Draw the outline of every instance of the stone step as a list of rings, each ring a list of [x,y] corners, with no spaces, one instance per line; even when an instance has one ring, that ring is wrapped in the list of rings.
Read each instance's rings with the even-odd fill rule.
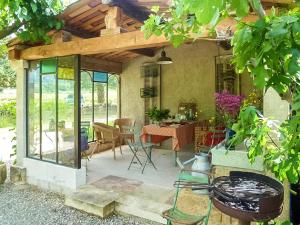
[[[161,215],[163,211],[168,209],[172,207],[172,205],[161,203],[145,198],[143,198],[131,195],[125,195],[116,200],[115,211],[117,214],[126,215],[131,215],[153,221],[158,222],[156,223],[166,224],[166,221]]]
[[[72,195],[67,195],[65,198],[65,205],[85,212],[98,216],[102,218],[105,218],[113,214],[115,210],[115,201],[119,196],[120,195],[116,193],[111,191],[104,191],[93,187],[88,185],[86,185],[77,192],[70,194]]]

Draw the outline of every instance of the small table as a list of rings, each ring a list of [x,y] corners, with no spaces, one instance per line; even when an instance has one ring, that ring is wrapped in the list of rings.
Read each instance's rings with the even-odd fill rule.
[[[191,144],[193,144],[194,140],[194,131],[195,123],[193,122],[189,122],[183,125],[177,124],[175,124],[167,126],[161,126],[153,124],[147,125],[142,128],[142,138],[145,142],[148,138],[148,140],[155,144],[160,143],[170,138],[172,138],[172,150],[174,150],[175,154],[175,166],[177,166],[176,160],[177,156],[177,152],[181,149],[186,145]]]

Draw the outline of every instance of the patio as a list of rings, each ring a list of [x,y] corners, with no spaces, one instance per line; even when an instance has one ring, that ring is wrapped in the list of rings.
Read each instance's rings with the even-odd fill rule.
[[[122,146],[123,155],[120,154],[119,147],[116,148],[117,156],[116,160],[113,159],[113,153],[110,149],[106,151],[96,154],[87,162],[86,159],[82,159],[82,164],[83,166],[87,165],[87,183],[89,184],[107,176],[111,175],[129,179],[137,180],[146,184],[159,186],[163,188],[167,188],[172,189],[174,181],[180,170],[180,167],[174,167],[174,153],[172,150],[168,150],[159,148],[154,148],[152,151],[152,160],[157,168],[156,171],[151,165],[147,165],[143,174],[141,172],[141,167],[135,164],[128,171],[129,164],[131,160],[133,155],[131,151],[129,151],[128,146]],[[194,152],[188,149],[177,152],[178,156],[181,160],[186,161],[194,156]]]

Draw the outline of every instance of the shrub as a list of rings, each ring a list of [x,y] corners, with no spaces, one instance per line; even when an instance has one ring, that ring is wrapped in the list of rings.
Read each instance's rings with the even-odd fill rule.
[[[10,101],[5,103],[1,105],[0,106],[0,119],[1,117],[0,123],[0,127],[4,127],[15,126],[16,116],[16,101]]]

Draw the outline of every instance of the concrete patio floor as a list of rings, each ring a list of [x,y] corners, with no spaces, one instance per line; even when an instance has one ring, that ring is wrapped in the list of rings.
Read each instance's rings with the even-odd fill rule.
[[[128,168],[133,155],[127,146],[122,146],[122,150],[123,154],[121,154],[118,146],[116,149],[116,161],[113,157],[113,152],[110,150],[93,155],[91,159],[88,161],[85,159],[82,160],[82,166],[87,166],[87,183],[92,183],[96,181],[109,175],[117,176],[124,178],[137,180],[145,184],[157,185],[161,187],[173,189],[173,184],[181,168],[175,166],[174,160],[175,156],[174,151],[170,150],[160,149],[156,148],[152,150],[152,160],[157,168],[157,171],[149,163],[146,167],[143,174],[141,173],[142,169],[136,164],[133,164],[129,171]],[[177,156],[183,161],[191,158],[194,156],[194,152],[190,150],[186,149],[182,151],[179,151]],[[144,158],[141,159],[145,160]]]

